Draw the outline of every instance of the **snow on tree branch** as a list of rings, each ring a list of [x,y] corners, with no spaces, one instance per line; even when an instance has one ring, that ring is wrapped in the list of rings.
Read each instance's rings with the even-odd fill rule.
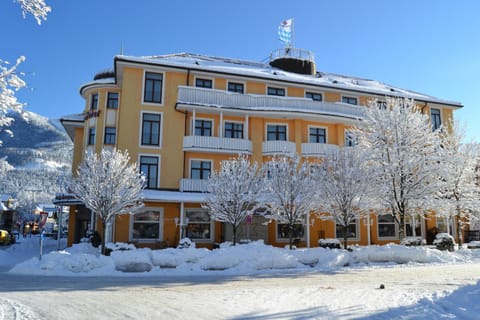
[[[23,107],[22,103],[18,102],[15,93],[26,86],[26,83],[21,79],[19,74],[16,71],[18,67],[25,59],[23,56],[17,59],[16,63],[12,66],[6,61],[0,60],[0,127],[9,126],[13,119],[11,117],[7,116],[8,112],[21,112]]]
[[[45,21],[48,13],[51,12],[51,7],[50,7],[46,4],[44,0],[16,0],[20,5],[22,10],[22,14],[24,18],[25,18],[27,14],[31,14],[36,20],[39,25],[42,23],[42,20]]]
[[[265,204],[268,210],[268,217],[280,223],[288,225],[289,231],[289,244],[291,250],[293,247],[293,235],[294,225],[298,223],[304,224],[309,212],[317,210],[315,181],[310,174],[310,167],[307,161],[302,162],[300,157],[296,154],[292,155],[274,156],[271,161],[265,164],[267,168],[268,172],[265,180],[267,192]]]
[[[438,132],[432,130],[429,117],[421,112],[413,100],[398,98],[387,98],[387,103],[385,108],[378,107],[375,101],[371,101],[368,106],[365,119],[362,124],[355,132],[360,146],[370,153],[371,159],[376,165],[372,179],[377,186],[380,199],[386,210],[393,214],[399,226],[400,238],[404,238],[405,230],[405,216],[417,214],[419,210],[424,210],[431,202],[433,196],[440,188],[439,183],[442,169],[441,162],[440,141]]]
[[[354,223],[360,219],[366,212],[367,215],[374,205],[375,199],[372,184],[370,178],[372,175],[372,164],[368,162],[367,155],[363,150],[358,147],[344,147],[337,151],[327,154],[318,165],[313,167],[318,187],[319,206],[322,212],[329,212],[328,216],[320,215],[320,219],[333,219],[337,225],[342,226],[343,230],[344,246],[347,247],[348,231],[350,224]],[[342,236],[337,234],[338,237]]]
[[[208,182],[208,189],[209,193],[206,197],[206,201],[202,205],[202,207],[209,209],[209,213],[213,220],[227,223],[231,225],[233,229],[233,245],[236,244],[237,229],[241,222],[250,214],[252,214],[263,186],[263,176],[256,161],[252,164],[247,156],[242,155],[237,158],[229,160],[222,161],[220,170],[212,174]]]
[[[145,183],[145,176],[140,172],[135,164],[130,163],[130,157],[127,151],[123,152],[115,150],[111,150],[103,149],[99,155],[92,153],[86,154],[84,161],[78,166],[77,175],[73,180],[71,187],[72,193],[100,218],[103,225],[102,250],[104,250],[106,225],[117,215],[127,213],[132,213],[139,208],[143,206],[142,193]]]
[[[448,219],[454,219],[457,223],[457,236],[461,245],[464,225],[468,224],[473,220],[479,220],[480,194],[480,187],[478,179],[478,158],[480,154],[480,146],[476,143],[464,141],[464,129],[456,122],[449,124],[450,130],[445,129],[441,131],[443,160],[442,163],[444,170],[444,175],[442,181],[442,190],[436,195],[437,203],[437,214]]]

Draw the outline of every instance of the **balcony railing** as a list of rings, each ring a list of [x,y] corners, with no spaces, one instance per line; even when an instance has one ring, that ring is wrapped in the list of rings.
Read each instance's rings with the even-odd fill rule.
[[[347,104],[338,102],[334,103],[328,102],[315,101],[305,98],[283,97],[263,95],[243,94],[235,93],[219,90],[201,88],[186,86],[178,86],[178,104],[185,105],[196,105],[212,107],[258,111],[274,111],[303,112],[314,113],[322,115],[338,116],[356,119],[364,116],[364,108],[360,106]]]
[[[339,146],[331,144],[321,143],[302,143],[301,147],[301,151],[303,156],[310,156],[323,155],[337,151],[339,148]]]
[[[192,192],[207,192],[208,180],[200,179],[181,179],[180,184],[180,191],[185,192],[189,191]]]
[[[252,153],[252,144],[250,140],[218,137],[206,136],[184,136],[183,143],[183,150],[209,150],[213,152],[240,153]]]
[[[286,141],[264,141],[262,144],[262,148],[263,154],[267,155],[278,154],[284,154],[295,153],[296,151],[296,146],[294,142]]]

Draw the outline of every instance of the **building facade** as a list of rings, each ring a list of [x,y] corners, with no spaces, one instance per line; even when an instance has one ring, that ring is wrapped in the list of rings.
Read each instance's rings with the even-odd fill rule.
[[[220,161],[247,153],[253,160],[261,163],[275,154],[295,152],[304,157],[320,157],[330,150],[353,143],[349,138],[349,130],[362,115],[362,110],[369,100],[385,101],[387,96],[412,97],[423,111],[430,114],[434,128],[452,119],[454,110],[463,107],[460,103],[440,99],[387,85],[377,81],[325,73],[315,71],[314,57],[310,52],[287,47],[273,53],[269,63],[263,63],[185,53],[144,57],[116,56],[113,61],[114,69],[97,74],[93,81],[82,86],[80,92],[86,103],[82,114],[63,117],[62,122],[74,143],[73,167],[74,173],[85,152],[98,152],[103,148],[127,149],[147,178],[147,186],[144,193],[145,207],[135,214],[118,216],[107,232],[111,241],[126,242],[157,248],[176,245],[182,237],[189,237],[199,246],[213,247],[217,243],[230,240],[232,233],[228,226],[211,220],[207,211],[201,207],[210,173],[219,168]],[[391,215],[372,216],[368,219],[362,219],[351,226],[349,240],[352,244],[382,244],[398,240],[398,231]],[[283,226],[254,213],[240,228],[240,239],[262,239],[268,244],[283,246],[288,242],[288,234],[283,233]],[[67,195],[58,199],[56,203],[70,206],[69,244],[78,242],[95,223],[95,216],[79,202]],[[299,245],[316,246],[319,239],[341,237],[333,221],[322,221],[312,215],[296,229],[295,237]],[[410,221],[408,233],[428,238],[432,229],[445,230],[445,221],[418,217],[418,221]]]

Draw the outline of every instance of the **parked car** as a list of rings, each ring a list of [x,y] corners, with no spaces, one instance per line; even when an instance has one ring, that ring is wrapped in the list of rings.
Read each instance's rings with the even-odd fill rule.
[[[11,237],[8,231],[4,230],[0,230],[0,245],[9,245],[11,242]]]

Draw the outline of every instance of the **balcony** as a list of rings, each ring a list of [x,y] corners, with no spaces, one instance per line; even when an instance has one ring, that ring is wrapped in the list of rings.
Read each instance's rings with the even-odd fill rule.
[[[295,153],[296,151],[296,145],[294,142],[286,141],[264,141],[262,144],[262,151],[264,155],[285,154]]]
[[[235,154],[242,153],[252,153],[252,144],[250,140],[218,137],[206,136],[184,136],[183,143],[183,151],[206,151],[220,153],[231,153]]]
[[[337,102],[320,102],[305,98],[282,97],[274,96],[246,94],[235,93],[219,90],[192,87],[188,86],[178,86],[178,95],[177,108],[183,110],[188,109],[188,106],[201,106],[214,108],[220,112],[222,108],[229,109],[260,111],[295,112],[309,113],[328,116],[337,116],[345,118],[356,119],[364,117],[364,107]]]
[[[323,143],[302,143],[301,147],[301,151],[303,156],[313,156],[324,155],[338,151],[339,147],[338,145],[329,144]]]
[[[180,184],[180,191],[183,192],[207,192],[208,180],[198,179],[181,179]]]

